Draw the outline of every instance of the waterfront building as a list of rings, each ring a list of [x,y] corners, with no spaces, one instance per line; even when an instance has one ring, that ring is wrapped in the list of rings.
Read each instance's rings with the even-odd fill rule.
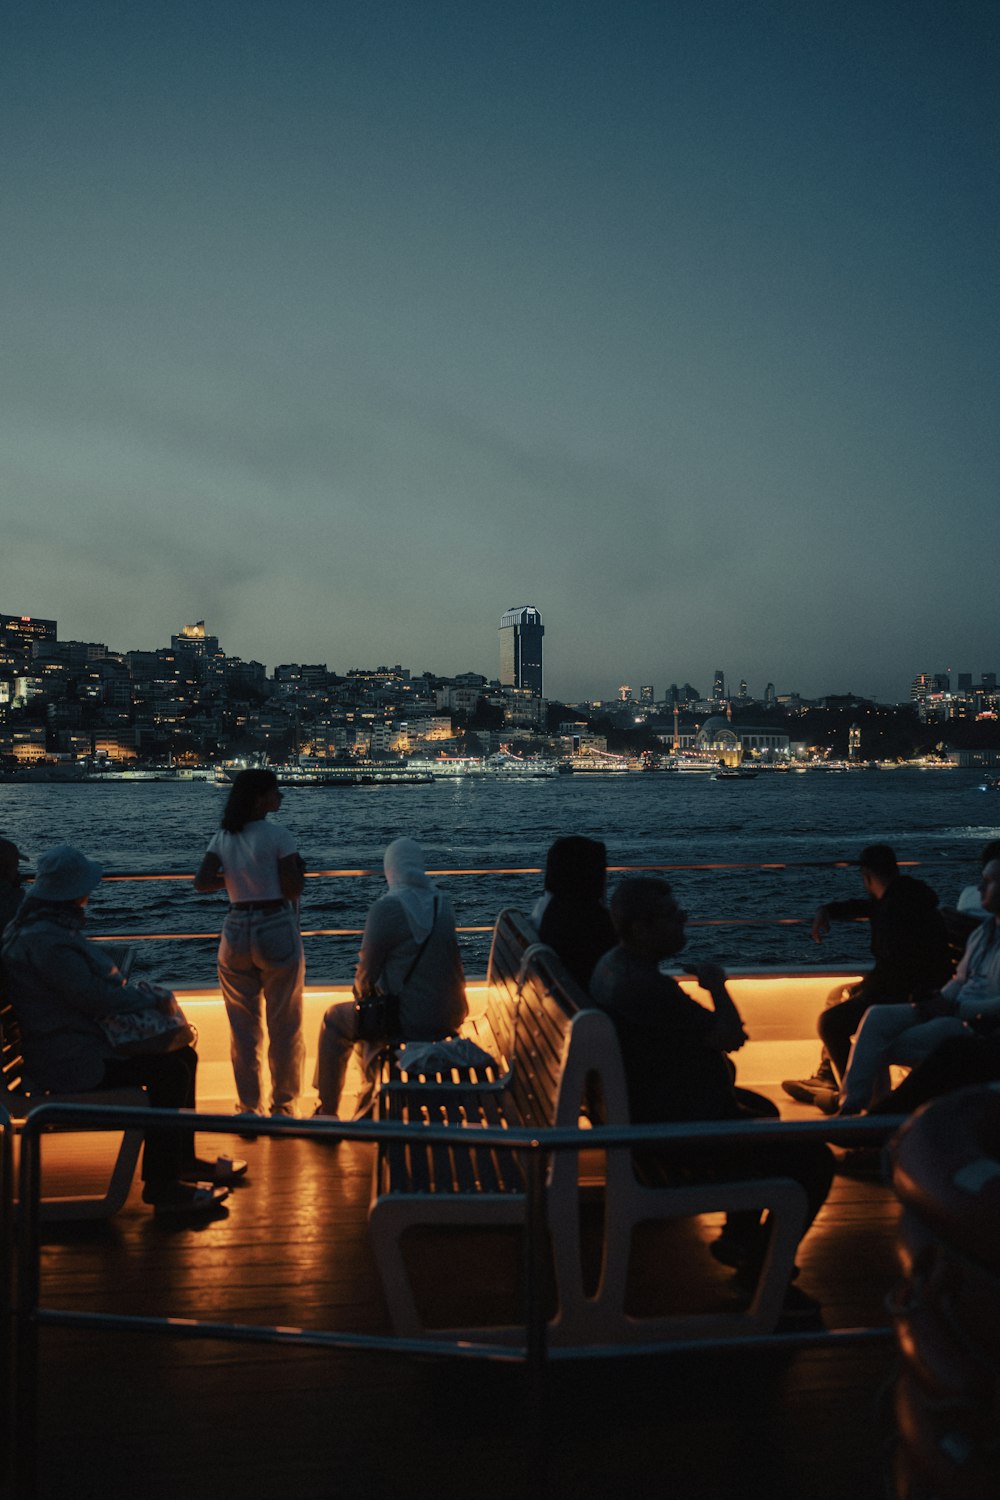
[[[541,698],[543,687],[542,654],[542,641],[544,629],[540,613],[533,605],[518,607],[512,606],[502,615],[500,623],[500,681],[502,686],[527,690]]]
[[[0,613],[0,646],[13,652],[26,664],[30,658],[32,646],[38,642],[55,642],[57,638],[57,621],[24,615],[10,615]]]

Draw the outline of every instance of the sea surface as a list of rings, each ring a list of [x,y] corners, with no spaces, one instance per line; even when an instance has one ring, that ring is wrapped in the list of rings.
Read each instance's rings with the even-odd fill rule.
[[[336,879],[310,874],[303,901],[302,929],[348,929],[344,936],[305,938],[309,982],[349,982],[367,906],[385,889],[380,860],[388,842],[405,833],[422,843],[431,869],[473,872],[439,877],[453,899],[460,928],[490,927],[503,906],[530,908],[542,888],[541,870],[550,841],[563,833],[584,833],[606,841],[610,866],[680,866],[665,873],[689,915],[688,959],[711,957],[733,968],[749,965],[827,966],[865,961],[868,929],[862,924],[838,924],[821,948],[808,938],[812,913],[821,901],[863,894],[856,868],[833,868],[871,842],[889,842],[939,894],[943,905],[953,905],[960,889],[978,878],[978,853],[988,839],[1000,836],[1000,795],[982,792],[976,771],[901,771],[771,774],[740,782],[682,773],[514,781],[464,780],[427,785],[286,789],[280,820],[294,833],[309,870],[369,871]],[[73,842],[112,873],[191,875],[219,821],[226,791],[209,782],[0,786],[0,830],[33,859],[58,842]],[[103,882],[90,901],[91,934],[135,937],[140,971],[174,986],[214,983],[215,940],[225,909],[224,896],[196,896],[188,879]],[[485,974],[489,937],[471,932],[460,937],[468,975]],[[198,938],[153,942],[139,934],[201,934]]]

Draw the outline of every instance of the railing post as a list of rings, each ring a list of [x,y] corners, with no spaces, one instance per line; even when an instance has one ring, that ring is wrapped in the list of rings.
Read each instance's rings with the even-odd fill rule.
[[[14,1387],[13,1372],[15,1326],[14,1315],[14,1184],[13,1125],[8,1111],[0,1104],[0,1297],[2,1301],[0,1308],[0,1493],[7,1495],[12,1488],[14,1427],[13,1416]]]
[[[15,1383],[13,1409],[14,1434],[13,1449],[14,1488],[15,1500],[35,1500],[37,1481],[36,1471],[39,1340],[37,1313],[39,1298],[39,1243],[41,1180],[41,1132],[33,1128],[29,1119],[22,1134],[19,1182],[18,1245],[15,1349]]]
[[[526,1152],[525,1299],[526,1355],[530,1391],[534,1404],[541,1402],[543,1396],[547,1348],[545,1293],[545,1267],[548,1255],[548,1239],[544,1178],[548,1155],[537,1138],[528,1143]]]

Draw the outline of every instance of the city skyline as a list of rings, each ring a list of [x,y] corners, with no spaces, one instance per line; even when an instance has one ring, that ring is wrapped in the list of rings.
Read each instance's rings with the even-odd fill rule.
[[[560,0],[499,6],[283,2],[15,4],[0,58],[0,125],[4,133],[5,348],[0,483],[6,521],[0,591],[9,608],[75,622],[74,636],[151,648],[199,617],[247,660],[370,663],[409,655],[414,670],[495,672],[497,618],[509,601],[534,599],[546,622],[545,693],[563,701],[613,697],[620,682],[660,685],[673,662],[705,693],[721,661],[732,684],[903,701],[916,671],[983,672],[995,661],[991,536],[998,464],[996,131],[1000,12],[966,0],[795,7],[778,0],[679,0],[669,7]]]
[[[639,705],[665,702],[672,689],[696,688],[697,701],[706,705],[745,701],[765,703],[791,698],[816,699],[839,695],[828,691],[805,695],[769,680],[753,692],[745,678],[730,676],[723,667],[714,669],[711,686],[704,690],[684,672],[660,674],[657,683],[632,685],[620,680],[614,692],[584,694],[578,699],[565,699],[543,692],[541,640],[545,633],[541,613],[534,605],[505,610],[500,622],[499,671],[495,674],[472,662],[453,673],[442,672],[429,662],[418,669],[414,663],[403,661],[401,651],[391,652],[384,662],[369,658],[349,663],[332,663],[308,651],[293,662],[255,659],[224,641],[204,618],[171,628],[168,640],[142,646],[114,641],[87,641],[78,633],[59,628],[60,621],[25,612],[0,611],[0,644],[7,626],[11,639],[34,641],[43,653],[48,643],[100,646],[116,658],[186,647],[199,653],[207,648],[271,673],[293,666],[309,669],[319,668],[341,678],[353,672],[402,670],[415,677],[422,671],[445,680],[469,674],[481,676],[485,682],[522,689],[539,696],[572,704],[634,702]],[[972,672],[916,672],[897,697],[872,700],[887,704],[901,704],[943,694],[962,693],[984,685],[995,692],[997,672],[989,667]],[[526,644],[516,641],[524,632]]]

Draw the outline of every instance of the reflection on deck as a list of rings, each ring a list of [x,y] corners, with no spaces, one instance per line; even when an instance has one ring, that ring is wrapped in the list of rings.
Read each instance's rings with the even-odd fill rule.
[[[533,1401],[524,1370],[370,1352],[275,1348],[114,1332],[42,1329],[39,1495],[176,1497],[386,1495],[405,1489],[442,1496],[606,1496],[609,1491],[697,1500],[736,1495],[883,1497],[876,1395],[892,1368],[892,1345],[772,1352],[702,1352],[552,1368],[542,1404]],[[44,1230],[42,1305],[362,1332],[391,1332],[365,1227],[374,1148],[367,1143],[225,1136],[201,1137],[201,1148],[248,1155],[250,1179],[232,1194],[225,1215],[201,1227],[167,1228],[154,1221],[135,1188],[126,1208],[111,1224]],[[895,1200],[878,1181],[840,1177],[800,1253],[800,1286],[822,1299],[828,1327],[885,1325],[884,1297],[894,1279]],[[816,1060],[815,1017],[838,975],[748,976],[732,981],[733,994],[755,1039],[738,1055],[739,1081],[774,1096],[791,1119],[810,1114],[780,1095],[780,1078],[810,1072]],[[409,1256],[426,1309],[442,1325],[466,1311],[517,1317],[522,1290],[520,1237],[500,1229],[464,1234],[443,1248],[440,1230],[414,1233]],[[718,1215],[691,1223],[653,1227],[638,1236],[628,1285],[635,1310],[718,1303],[729,1295],[730,1277],[703,1249],[718,1230]],[[200,1106],[227,1110],[233,1101],[225,1014],[217,992],[197,991],[179,997],[200,1032]],[[52,1182],[77,1173],[96,1144],[92,1138],[48,1137],[43,1144]],[[306,1027],[313,1047],[325,1006],[349,993],[337,987],[308,991]],[[473,985],[472,1005],[485,1001],[485,985]]]

